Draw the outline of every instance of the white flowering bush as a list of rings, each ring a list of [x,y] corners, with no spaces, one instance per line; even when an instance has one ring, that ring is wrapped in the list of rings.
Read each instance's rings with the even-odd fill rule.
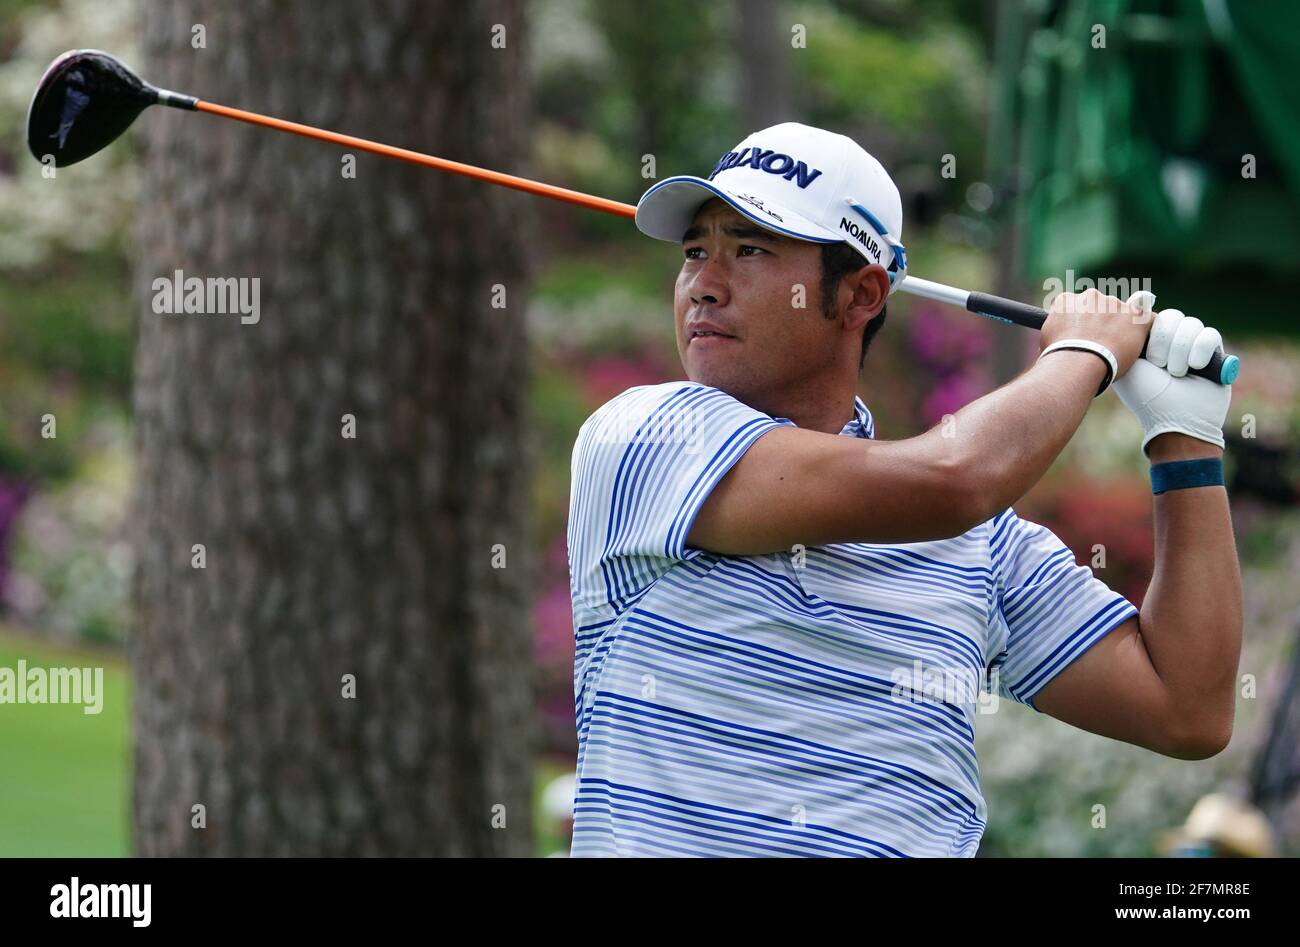
[[[25,506],[10,537],[11,568],[4,594],[7,618],[50,639],[70,643],[82,641],[123,644],[127,628],[132,557],[127,530],[132,474],[130,431],[123,418],[109,415],[94,423],[86,436],[95,446],[81,464],[78,476],[65,484],[35,493]]]
[[[130,64],[137,59],[135,5],[129,0],[65,0],[60,4],[29,9],[19,17],[19,38],[11,58],[0,64],[0,141],[10,153],[10,174],[0,174],[0,272],[29,271],[46,264],[59,251],[88,252],[110,247],[125,252],[138,184],[128,142],[120,142],[73,169],[57,170],[53,178],[44,176],[42,167],[25,147],[25,114],[38,81],[51,60],[68,48],[72,37],[79,46],[107,49]]]
[[[121,641],[126,632],[130,552],[124,533],[130,490],[129,388],[132,304],[128,262],[138,180],[130,135],[77,166],[49,173],[26,149],[26,112],[41,75],[56,56],[70,48],[102,48],[132,63],[137,56],[134,0],[64,0],[60,3],[0,12],[7,57],[0,66],[0,344],[0,611],[5,621],[56,640]]]

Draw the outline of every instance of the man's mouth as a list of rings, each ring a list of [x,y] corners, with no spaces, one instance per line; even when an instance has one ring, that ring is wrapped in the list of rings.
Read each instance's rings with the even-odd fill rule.
[[[706,339],[713,339],[717,340],[728,339],[734,340],[735,336],[725,333],[717,326],[708,322],[703,321],[688,329],[688,338],[690,342]]]

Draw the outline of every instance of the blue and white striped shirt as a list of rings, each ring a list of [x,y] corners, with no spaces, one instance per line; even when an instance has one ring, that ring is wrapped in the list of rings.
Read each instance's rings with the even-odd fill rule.
[[[713,388],[685,381],[629,388],[584,422],[573,451],[568,548],[576,648],[574,675],[578,750],[572,852],[573,856],[973,856],[987,822],[974,749],[974,715],[1001,697],[1025,703],[1080,654],[1138,610],[1094,576],[1052,532],[1007,510],[953,540],[900,544],[843,543],[757,556],[724,556],[685,546],[685,537],[711,489],[759,436],[788,419],[770,417]],[[859,398],[842,436],[874,437],[873,418]]]

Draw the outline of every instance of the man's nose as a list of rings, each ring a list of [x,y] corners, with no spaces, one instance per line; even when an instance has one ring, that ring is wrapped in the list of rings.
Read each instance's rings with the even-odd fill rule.
[[[721,268],[714,260],[710,260],[695,273],[688,290],[691,301],[696,305],[706,304],[723,305],[729,300],[729,291],[726,277]]]

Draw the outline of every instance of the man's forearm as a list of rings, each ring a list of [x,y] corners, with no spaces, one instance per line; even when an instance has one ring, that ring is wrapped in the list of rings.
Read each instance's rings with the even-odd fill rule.
[[[1153,577],[1139,615],[1140,632],[1153,666],[1167,689],[1174,718],[1169,725],[1183,738],[1217,747],[1230,735],[1235,703],[1235,685],[1242,637],[1242,605],[1241,582],[1226,489],[1222,485],[1171,490],[1154,497],[1155,561]],[[1223,457],[1221,448],[1181,434],[1163,434],[1150,442],[1151,463],[1207,457]]]
[[[1011,382],[968,405],[954,416],[953,430],[964,476],[971,477],[985,506],[980,520],[996,515],[1019,500],[1041,478],[1077,430],[1106,374],[1106,363],[1090,352],[1058,349]]]

